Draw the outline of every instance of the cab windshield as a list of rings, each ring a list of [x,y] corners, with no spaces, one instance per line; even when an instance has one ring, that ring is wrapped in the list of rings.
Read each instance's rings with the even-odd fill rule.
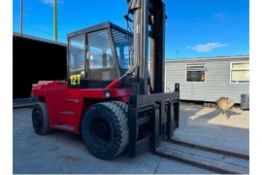
[[[133,59],[132,49],[133,41],[133,37],[130,35],[126,34],[114,29],[112,29],[112,30],[114,41],[115,46],[117,55],[119,62],[120,68],[124,69],[128,69],[129,67],[130,64],[131,66]]]

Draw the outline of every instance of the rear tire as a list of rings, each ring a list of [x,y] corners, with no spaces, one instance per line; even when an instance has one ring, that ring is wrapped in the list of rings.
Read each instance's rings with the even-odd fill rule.
[[[90,107],[90,108],[84,115],[81,125],[81,131],[83,140],[89,151],[95,156],[101,159],[111,159],[122,153],[128,145],[128,135],[129,131],[128,129],[127,118],[125,110],[119,105],[113,101],[111,102],[104,102],[96,104]]]
[[[32,114],[32,120],[33,128],[36,134],[41,135],[45,135],[49,133],[51,129],[50,128],[48,116],[46,105],[44,102],[39,102],[33,107]]]

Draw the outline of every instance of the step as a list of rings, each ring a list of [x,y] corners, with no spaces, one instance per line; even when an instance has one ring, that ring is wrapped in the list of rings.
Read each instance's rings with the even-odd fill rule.
[[[69,125],[55,125],[55,128],[64,130],[69,131],[73,131],[74,127]]]
[[[75,115],[75,112],[71,111],[62,111],[58,113],[61,114],[71,116]]]
[[[78,103],[80,103],[80,100],[78,99],[64,99],[65,102]]]

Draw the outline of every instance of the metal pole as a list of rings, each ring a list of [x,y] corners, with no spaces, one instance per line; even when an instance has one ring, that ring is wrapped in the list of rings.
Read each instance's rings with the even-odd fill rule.
[[[23,31],[23,0],[20,0],[20,34],[22,37]]]
[[[150,80],[153,93],[160,93],[164,92],[165,78],[165,7],[164,3],[160,0],[161,1],[152,1],[155,2],[151,4],[152,9],[151,7],[153,17],[152,26],[151,46],[151,51],[150,70],[151,76]]]
[[[57,41],[57,0],[54,0],[53,16],[53,37],[54,41]]]

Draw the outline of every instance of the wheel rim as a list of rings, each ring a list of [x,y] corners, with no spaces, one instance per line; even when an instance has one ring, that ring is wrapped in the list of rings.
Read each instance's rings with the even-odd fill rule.
[[[42,109],[38,109],[40,108],[38,107],[34,109],[33,112],[33,124],[34,128],[36,131],[40,131],[43,123],[43,114],[41,110]]]
[[[100,117],[97,117],[93,119],[90,124],[91,125],[90,129],[94,139],[95,139],[99,142],[105,143],[109,143],[111,139],[111,130],[109,125],[107,121],[104,119]]]

